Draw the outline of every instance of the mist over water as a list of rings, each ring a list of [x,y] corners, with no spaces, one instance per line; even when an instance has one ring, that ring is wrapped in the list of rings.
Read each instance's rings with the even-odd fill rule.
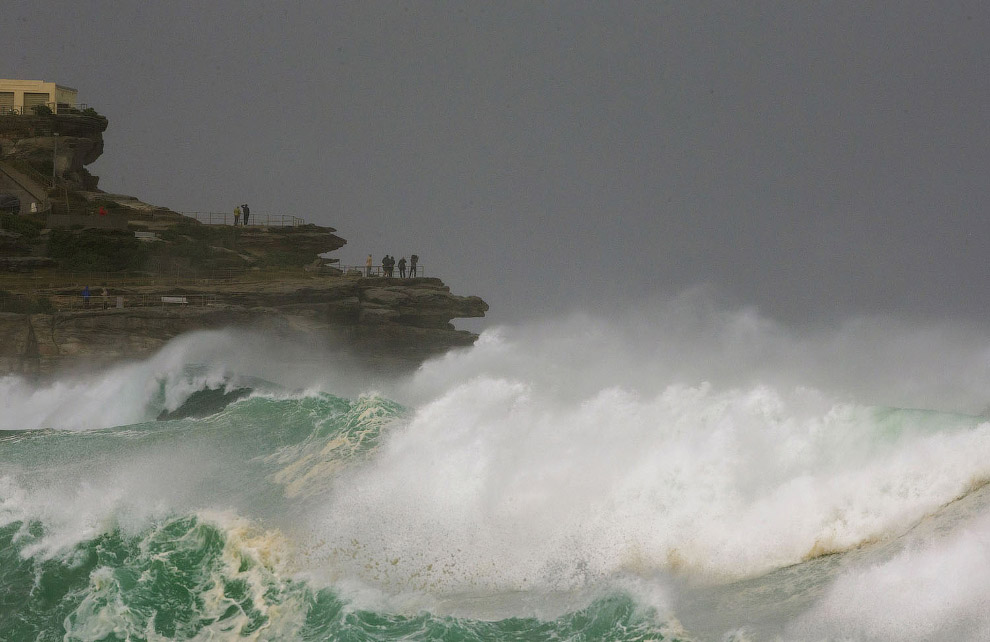
[[[409,376],[385,380],[360,372],[338,352],[322,353],[238,331],[201,332],[180,337],[147,361],[38,384],[6,376],[0,386],[0,562],[22,571],[0,571],[0,628],[71,639],[189,639],[363,639],[375,617],[382,620],[378,638],[431,639],[441,627],[455,639],[641,639],[866,640],[981,639],[987,623],[990,516],[983,487],[990,478],[990,425],[979,414],[988,404],[990,336],[973,327],[862,317],[831,328],[797,332],[747,310],[722,310],[702,291],[611,316],[586,314],[485,331],[475,346],[434,359]],[[252,388],[250,395],[207,417],[155,422],[158,413],[188,405],[197,391]],[[188,609],[167,610],[153,585],[190,594]],[[57,600],[37,601],[29,575],[64,588]]]

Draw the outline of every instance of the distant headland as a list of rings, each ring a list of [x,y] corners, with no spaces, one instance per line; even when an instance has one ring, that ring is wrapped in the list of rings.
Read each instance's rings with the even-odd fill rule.
[[[76,103],[76,91],[50,82],[0,80],[0,373],[49,374],[70,368],[104,366],[120,360],[145,358],[180,333],[207,328],[238,327],[259,330],[267,336],[317,341],[372,369],[393,371],[414,368],[425,359],[474,342],[476,335],[453,328],[452,319],[484,316],[489,306],[477,296],[454,296],[424,261],[414,278],[387,278],[379,265],[344,267],[335,259],[322,256],[347,244],[333,228],[313,225],[292,214],[251,211],[249,220],[234,220],[234,203],[229,213],[182,213],[144,203],[133,197],[100,191],[99,179],[85,168],[102,155],[107,119],[88,106]]]

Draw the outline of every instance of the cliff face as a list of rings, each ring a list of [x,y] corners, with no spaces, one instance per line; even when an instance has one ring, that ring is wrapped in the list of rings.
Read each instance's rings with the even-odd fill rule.
[[[45,176],[51,176],[53,161],[56,175],[76,189],[92,190],[97,188],[98,178],[92,175],[84,168],[99,158],[104,150],[103,134],[108,124],[107,119],[98,115],[68,114],[48,116],[19,115],[0,118],[0,158],[16,162],[20,161],[37,169]]]
[[[471,345],[477,335],[454,329],[451,319],[483,316],[489,306],[478,297],[454,296],[438,278],[393,279],[344,276],[320,256],[347,243],[331,228],[254,215],[251,226],[234,226],[210,218],[206,224],[130,197],[96,190],[97,179],[83,168],[101,155],[106,118],[84,112],[67,116],[0,116],[0,176],[41,189],[45,198],[54,163],[59,189],[51,193],[51,216],[0,214],[0,376],[7,373],[48,374],[75,367],[99,367],[124,359],[145,359],[175,336],[194,330],[237,327],[261,330],[266,336],[292,338],[344,352],[368,368],[394,371],[410,368],[453,347]],[[89,306],[83,306],[81,290],[87,283],[94,293]],[[108,286],[112,308],[105,309],[98,292]],[[40,200],[32,194],[21,201]]]
[[[258,284],[215,295],[206,306],[201,304],[202,291],[168,289],[168,296],[186,296],[187,303],[161,303],[161,294],[147,287],[113,292],[112,303],[121,295],[124,307],[104,310],[99,297],[94,296],[89,306],[51,314],[0,313],[0,373],[47,374],[76,367],[100,367],[119,360],[147,358],[174,336],[197,329],[237,327],[259,330],[268,336],[295,339],[344,350],[359,363],[372,369],[394,371],[414,368],[425,359],[455,347],[471,345],[477,335],[452,328],[451,319],[483,316],[489,306],[478,297],[453,296],[439,278],[404,279],[329,277],[323,282]]]

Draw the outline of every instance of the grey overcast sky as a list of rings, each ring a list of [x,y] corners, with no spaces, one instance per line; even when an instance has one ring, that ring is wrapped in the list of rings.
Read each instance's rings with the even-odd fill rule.
[[[458,294],[478,294],[490,302],[495,322],[583,307],[615,309],[643,297],[666,297],[695,285],[712,285],[730,305],[750,304],[781,322],[819,323],[863,313],[980,319],[990,305],[990,3],[980,1],[898,2],[268,2],[232,0],[150,2],[6,0],[0,10],[0,76],[54,81],[69,86],[110,120],[104,156],[91,167],[103,188],[182,211],[227,211],[247,201],[255,212],[287,213],[336,228],[349,244],[335,254],[346,263],[414,253]]]

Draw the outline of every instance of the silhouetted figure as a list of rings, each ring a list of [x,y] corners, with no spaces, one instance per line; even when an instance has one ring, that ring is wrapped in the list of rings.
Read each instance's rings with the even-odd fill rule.
[[[105,310],[109,308],[109,294],[107,289],[104,286],[101,293],[103,308]]]
[[[404,256],[399,260],[398,265],[400,274],[400,278],[406,278],[406,260]]]
[[[246,227],[249,223],[249,216],[250,212],[248,204],[243,204],[242,209],[244,220],[244,224]]]
[[[419,258],[417,254],[413,254],[410,258],[410,264],[409,262],[410,272],[410,277],[417,277],[417,266]]]
[[[369,254],[366,260],[366,276],[370,278],[371,274],[373,265],[373,259],[371,254]]]
[[[82,295],[84,302],[84,306],[88,307],[90,298],[90,290],[87,284],[82,291]]]

